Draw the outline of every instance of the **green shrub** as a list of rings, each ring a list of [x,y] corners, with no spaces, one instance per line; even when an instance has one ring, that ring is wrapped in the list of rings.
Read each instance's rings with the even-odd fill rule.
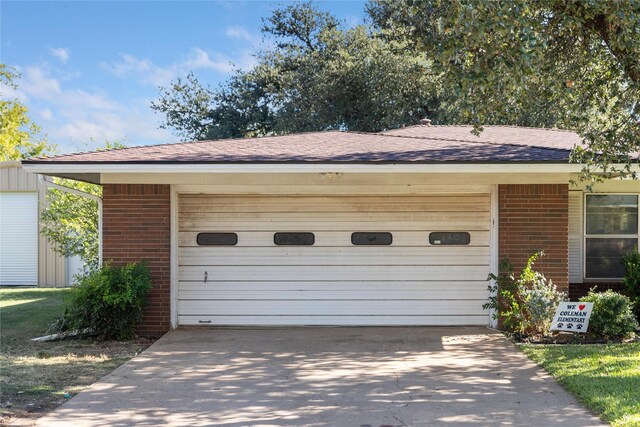
[[[484,309],[491,308],[495,309],[494,318],[502,318],[505,330],[521,334],[547,334],[557,307],[560,302],[566,300],[566,294],[557,291],[556,286],[541,273],[533,269],[534,262],[545,253],[537,252],[528,259],[527,264],[520,274],[519,278],[515,279],[512,266],[508,260],[503,260],[500,265],[500,275],[490,274],[488,280],[494,280],[495,284],[488,287],[491,292],[489,303],[483,305]]]
[[[612,339],[618,339],[625,338],[632,335],[637,328],[638,324],[632,312],[632,305],[629,298],[611,290],[602,293],[598,293],[591,290],[587,296],[580,299],[581,302],[593,302],[593,308],[588,327],[590,333],[602,338]]]
[[[637,247],[633,250],[625,255],[622,260],[626,271],[624,281],[626,289],[626,294],[630,299],[634,306],[633,310],[637,321],[640,322],[640,254]]]
[[[68,330],[89,330],[101,339],[112,339],[123,340],[132,338],[135,334],[135,327],[142,317],[142,311],[146,303],[147,293],[151,286],[151,277],[148,269],[144,263],[134,263],[122,266],[112,266],[106,265],[79,278],[77,286],[73,288],[65,303],[65,314],[59,322],[59,329]]]
[[[493,309],[494,312],[492,316],[494,320],[501,319],[503,328],[510,332],[523,333],[524,315],[521,305],[522,300],[518,290],[518,285],[514,275],[513,267],[507,258],[500,262],[498,275],[491,273],[487,280],[493,280],[494,284],[488,286],[488,290],[490,291],[489,302],[483,305],[483,309]]]
[[[567,299],[567,294],[557,291],[556,286],[541,273],[532,269],[534,263],[539,257],[545,254],[542,252],[538,252],[529,258],[527,265],[523,270],[518,281],[525,307],[526,318],[525,323],[525,329],[528,333],[541,334],[548,334],[554,315],[559,303]]]

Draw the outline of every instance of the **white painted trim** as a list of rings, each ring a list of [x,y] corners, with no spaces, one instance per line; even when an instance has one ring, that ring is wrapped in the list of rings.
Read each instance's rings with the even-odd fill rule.
[[[168,163],[142,164],[131,164],[125,163],[103,164],[95,163],[75,164],[48,162],[23,164],[23,168],[28,172],[55,175],[61,173],[156,173],[160,170],[164,173],[323,173],[377,173],[386,172],[471,173],[579,173],[582,169],[582,165],[565,163],[521,163],[515,162],[493,163],[454,163],[410,164],[404,163],[386,164],[353,164],[331,163],[312,163],[308,164],[284,163],[207,164],[189,163],[172,164]],[[640,165],[632,165],[632,170],[640,171]]]
[[[178,325],[178,310],[177,306],[178,302],[178,293],[177,289],[178,283],[178,230],[178,195],[176,191],[175,185],[171,185],[170,188],[170,314],[171,326],[174,330]]]
[[[499,272],[499,199],[499,186],[494,184],[491,194],[491,221],[490,244],[490,254],[491,258],[490,263],[490,269],[493,274],[497,275]],[[489,309],[489,325],[493,328],[497,328],[499,322],[494,317],[495,309]]]
[[[295,197],[301,195],[324,195],[328,196],[339,195],[361,195],[366,194],[383,195],[398,195],[407,194],[412,195],[458,193],[490,193],[493,185],[471,184],[461,185],[433,184],[415,185],[411,184],[345,185],[336,186],[318,185],[235,185],[231,184],[213,185],[186,184],[174,186],[179,194],[209,194],[242,196],[251,195],[279,195]]]

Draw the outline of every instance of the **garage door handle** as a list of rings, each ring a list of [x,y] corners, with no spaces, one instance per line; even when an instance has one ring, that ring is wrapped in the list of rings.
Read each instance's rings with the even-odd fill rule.
[[[210,324],[211,322],[211,320],[199,320],[198,322],[202,324]]]
[[[208,277],[208,273],[206,270],[204,273],[204,282],[206,285]]]

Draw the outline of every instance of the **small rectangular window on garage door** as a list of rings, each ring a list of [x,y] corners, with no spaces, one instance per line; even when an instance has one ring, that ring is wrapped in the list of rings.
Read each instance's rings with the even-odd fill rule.
[[[450,245],[470,245],[470,233],[466,232],[433,232],[429,234],[429,243],[432,245],[441,245],[445,246]]]
[[[392,241],[392,234],[389,232],[354,232],[351,236],[351,241],[353,245],[361,245],[365,246],[372,245],[391,245]]]
[[[313,233],[307,232],[279,232],[274,234],[273,240],[275,245],[292,246],[312,246],[315,242],[315,237]]]
[[[222,246],[235,246],[238,241],[238,237],[236,233],[199,233],[196,240],[198,245],[203,246],[203,245]]]

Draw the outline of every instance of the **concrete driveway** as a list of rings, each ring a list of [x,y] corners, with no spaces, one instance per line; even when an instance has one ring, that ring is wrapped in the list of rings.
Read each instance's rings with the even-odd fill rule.
[[[515,349],[502,335],[478,327],[434,328],[297,328],[275,329],[178,329],[167,334],[143,353],[76,396],[39,422],[43,426],[64,426],[81,425],[102,426],[155,425],[244,426],[343,426],[347,427],[500,425],[584,427],[602,425],[600,421],[585,410],[546,374]]]

